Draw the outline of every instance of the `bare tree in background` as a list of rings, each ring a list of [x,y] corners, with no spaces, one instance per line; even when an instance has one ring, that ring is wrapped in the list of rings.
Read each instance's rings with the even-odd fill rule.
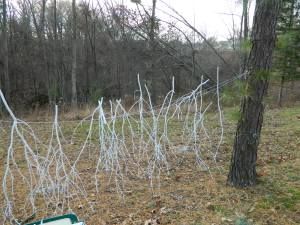
[[[53,57],[53,74],[52,78],[49,79],[53,80],[51,82],[53,86],[54,84],[54,92],[52,93],[53,95],[51,101],[55,102],[57,98],[57,92],[58,88],[57,86],[59,85],[57,81],[59,79],[55,78],[57,77],[58,70],[57,65],[57,45],[58,43],[57,38],[58,40],[57,31],[57,0],[54,0],[53,3],[53,31],[54,39],[52,43]]]
[[[157,13],[159,9],[157,4],[162,1],[152,0],[149,7],[138,1],[134,1],[138,6],[134,9],[109,0],[99,0],[96,5],[86,2],[86,7],[83,11],[83,3],[75,5],[72,1],[23,0],[15,2],[10,11],[10,15],[7,19],[7,24],[10,89],[13,94],[11,101],[17,108],[21,110],[27,107],[46,106],[48,102],[53,103],[62,100],[66,103],[71,103],[74,96],[77,101],[83,103],[90,102],[95,104],[100,96],[107,98],[134,97],[133,91],[136,87],[136,73],[140,74],[142,80],[146,81],[153,100],[159,102],[159,96],[169,89],[172,84],[172,77],[176,77],[176,93],[192,88],[200,81],[202,74],[213,85],[216,64],[223,67],[221,79],[226,79],[232,75],[231,69],[233,64],[236,72],[239,67],[238,54],[225,47],[224,49],[220,48],[217,41],[200,33],[179,14],[166,5],[166,14],[172,21],[158,17]],[[197,37],[194,45],[186,29],[194,31]],[[2,87],[5,88],[4,75],[2,71],[4,63],[1,57],[1,77]],[[236,60],[228,60],[233,54]],[[225,57],[230,64],[229,66],[222,57]],[[2,41],[0,51],[3,52]]]
[[[155,75],[155,53],[156,49],[155,38],[156,17],[156,8],[157,0],[152,0],[152,12],[150,20],[150,27],[149,36],[151,56],[150,63],[150,67],[149,74],[151,82],[152,90],[152,97],[153,103],[155,106],[157,99],[157,95],[156,86],[157,88],[156,79],[157,79]]]
[[[10,84],[8,58],[8,40],[7,17],[7,4],[6,0],[3,0],[2,10],[3,10],[2,14],[3,18],[2,30],[3,46],[3,71],[4,83],[6,99],[9,101],[10,101]]]
[[[72,108],[76,108],[77,106],[77,89],[76,85],[77,81],[76,77],[77,63],[76,59],[77,54],[76,31],[76,1],[74,0],[72,0],[72,68],[71,75],[72,93],[72,97],[71,102]]]
[[[269,79],[269,71],[271,67],[273,49],[274,49],[276,38],[276,29],[277,19],[279,12],[280,4],[280,0],[257,0],[253,25],[252,37],[251,38],[252,46],[247,67],[248,73],[246,89],[247,95],[243,97],[241,107],[241,115],[237,127],[233,149],[233,153],[231,161],[230,171],[228,177],[228,183],[235,186],[240,187],[251,186],[256,184],[256,167],[257,153],[263,121],[263,115],[264,111],[263,98],[265,95],[268,87]]]
[[[51,102],[49,90],[50,83],[49,80],[50,80],[49,69],[47,58],[46,47],[45,30],[46,16],[45,18],[46,8],[46,4],[47,0],[42,0],[42,5],[40,23],[41,36],[41,40],[43,59],[43,66],[46,74],[48,97],[48,101]]]
[[[249,15],[248,10],[249,0],[243,0],[243,11],[242,18],[243,26],[240,27],[244,29],[241,29],[241,33],[243,30],[243,38],[241,40],[243,43],[244,46],[247,43],[249,30],[248,25],[248,21]],[[248,56],[247,51],[244,51],[242,57],[242,71],[244,72],[246,68],[247,60]]]

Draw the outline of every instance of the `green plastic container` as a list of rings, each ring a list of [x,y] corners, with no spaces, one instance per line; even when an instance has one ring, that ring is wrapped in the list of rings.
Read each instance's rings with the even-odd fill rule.
[[[50,225],[84,225],[84,223],[79,221],[76,215],[74,214],[68,214],[60,216],[45,219],[38,221],[27,224],[25,225],[43,225],[41,224]]]

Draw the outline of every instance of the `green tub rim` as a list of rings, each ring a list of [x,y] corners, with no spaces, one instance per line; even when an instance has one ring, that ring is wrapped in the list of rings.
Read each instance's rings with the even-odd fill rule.
[[[24,225],[38,225],[42,223],[46,223],[59,220],[64,219],[70,219],[72,224],[77,223],[79,222],[77,216],[74,214],[67,214],[63,215],[55,217],[49,218],[34,222],[27,224]]]

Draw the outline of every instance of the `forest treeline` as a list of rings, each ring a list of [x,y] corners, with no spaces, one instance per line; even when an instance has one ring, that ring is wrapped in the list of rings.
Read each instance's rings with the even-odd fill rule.
[[[151,6],[147,7],[143,5],[143,1],[132,1],[132,7],[104,0],[72,2],[63,0],[26,0],[14,1],[2,0],[0,5],[1,9],[1,53],[0,70],[1,74],[0,85],[10,103],[16,106],[33,106],[51,103],[96,103],[101,96],[107,99],[121,98],[134,99],[138,93],[137,74],[139,74],[142,82],[148,86],[152,94],[152,100],[156,104],[165,93],[171,88],[173,75],[175,79],[175,90],[177,94],[187,92],[196,86],[200,81],[202,76],[210,81],[209,85],[214,85],[216,81],[216,67],[220,66],[220,80],[226,80],[242,72],[250,47],[247,41],[252,32],[248,27],[248,10],[250,2],[244,0],[241,27],[232,27],[231,35],[227,41],[219,41],[213,37],[208,37],[194,28],[190,23],[169,6],[164,5],[172,14],[172,20],[168,21],[158,17],[156,10],[157,0],[153,0]],[[295,0],[285,0],[278,27],[279,43],[275,56],[276,73],[283,83],[298,74],[299,57],[299,2]]]

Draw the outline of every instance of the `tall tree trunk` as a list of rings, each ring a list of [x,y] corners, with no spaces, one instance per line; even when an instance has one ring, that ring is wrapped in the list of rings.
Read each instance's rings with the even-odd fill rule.
[[[89,101],[90,93],[90,88],[89,71],[89,53],[87,37],[87,31],[86,31],[84,40],[85,56],[85,66],[84,64],[85,70],[85,84],[86,86],[84,92],[85,101],[87,102]],[[88,26],[86,23],[86,27]]]
[[[48,0],[42,0],[42,4],[41,21],[40,27],[41,33],[41,40],[43,59],[43,64],[44,70],[46,74],[46,82],[48,98],[48,103],[51,103],[50,90],[50,81],[49,83],[50,78],[50,74],[48,61],[46,49],[46,45],[45,30],[45,21],[46,5],[46,1]]]
[[[58,59],[58,69],[59,73],[60,89],[60,98],[61,96],[60,102],[61,100],[64,101],[65,99],[65,80],[66,76],[65,73],[64,52],[64,46],[63,41],[64,43],[63,25],[62,23],[58,23],[58,35],[57,44],[59,51],[57,51]]]
[[[256,0],[256,6],[251,40],[252,42],[252,46],[247,67],[249,73],[247,79],[247,95],[243,97],[241,107],[241,115],[237,127],[233,149],[233,154],[231,160],[230,171],[228,177],[228,183],[235,186],[240,187],[250,186],[256,184],[256,169],[257,151],[259,143],[264,111],[263,98],[268,88],[269,76],[269,71],[271,66],[273,49],[274,49],[276,38],[276,29],[277,19],[279,12],[280,4],[280,0]]]
[[[279,92],[278,99],[278,106],[281,107],[282,107],[283,89],[284,89],[285,77],[288,74],[284,74],[285,69],[284,71],[282,71],[281,79]],[[287,28],[289,32],[292,28],[293,30],[294,22],[294,12],[295,8],[296,0],[293,0],[291,3],[290,9],[290,13],[288,26]],[[288,57],[286,57],[283,59],[286,64],[284,68],[289,67],[288,63],[289,61]]]
[[[53,13],[54,19],[53,30],[54,36],[54,40],[52,48],[53,48],[53,73],[52,82],[54,86],[54,89],[52,86],[52,90],[54,90],[54,99],[51,100],[56,103],[58,99],[59,85],[60,85],[59,78],[57,62],[57,50],[58,50],[57,46],[58,42],[57,27],[57,0],[54,0],[54,9]]]
[[[244,31],[243,29],[244,34],[243,36],[244,40],[247,40],[248,36],[248,16],[249,18],[248,11],[248,4],[249,0],[243,0],[243,8],[244,24]]]
[[[243,17],[242,15],[243,23],[243,45],[245,46],[248,39],[248,35],[249,31],[248,26],[248,20],[249,16],[248,11],[248,6],[249,0],[243,0]],[[248,55],[246,50],[244,49],[242,55],[242,72],[244,72],[246,68]],[[244,48],[246,47],[242,47]]]
[[[84,92],[85,101],[87,102],[89,101],[90,93],[90,88],[89,71],[89,40],[91,43],[91,40],[88,21],[88,16],[89,6],[85,6],[88,7],[85,11],[84,15],[85,19],[85,28],[84,39],[85,57],[85,73],[86,83],[85,81],[86,86]]]
[[[10,88],[10,80],[9,73],[8,54],[8,39],[7,20],[7,7],[6,0],[3,0],[3,25],[2,29],[3,43],[3,61],[4,67],[3,71],[4,75],[4,85],[5,89],[4,90],[6,98],[9,103],[10,100],[10,93],[11,95]]]
[[[94,79],[95,79],[99,78],[97,76],[97,62],[96,47],[96,22],[94,18],[93,19],[93,44],[91,44],[91,46],[93,53],[93,57],[94,73]]]
[[[72,68],[71,77],[72,91],[72,95],[71,104],[73,109],[76,109],[77,107],[77,89],[76,85],[77,81],[76,77],[77,63],[77,52],[76,33],[76,1],[74,0],[72,0],[72,33],[73,31],[72,40]]]
[[[156,79],[155,66],[155,53],[156,49],[155,44],[155,34],[156,12],[156,8],[157,0],[152,0],[152,12],[150,20],[150,30],[149,34],[150,44],[150,52],[151,50],[150,57],[150,72],[149,70],[150,83],[151,99],[153,103],[153,105],[156,105],[157,97],[157,89],[158,91]]]
[[[92,18],[91,27],[91,31],[90,33],[87,28],[87,31],[87,32],[89,40],[91,52],[92,56],[94,76],[94,79],[98,79],[97,76],[97,63],[96,46],[96,24],[95,15],[92,9]],[[86,27],[87,25],[88,24],[86,20]]]

